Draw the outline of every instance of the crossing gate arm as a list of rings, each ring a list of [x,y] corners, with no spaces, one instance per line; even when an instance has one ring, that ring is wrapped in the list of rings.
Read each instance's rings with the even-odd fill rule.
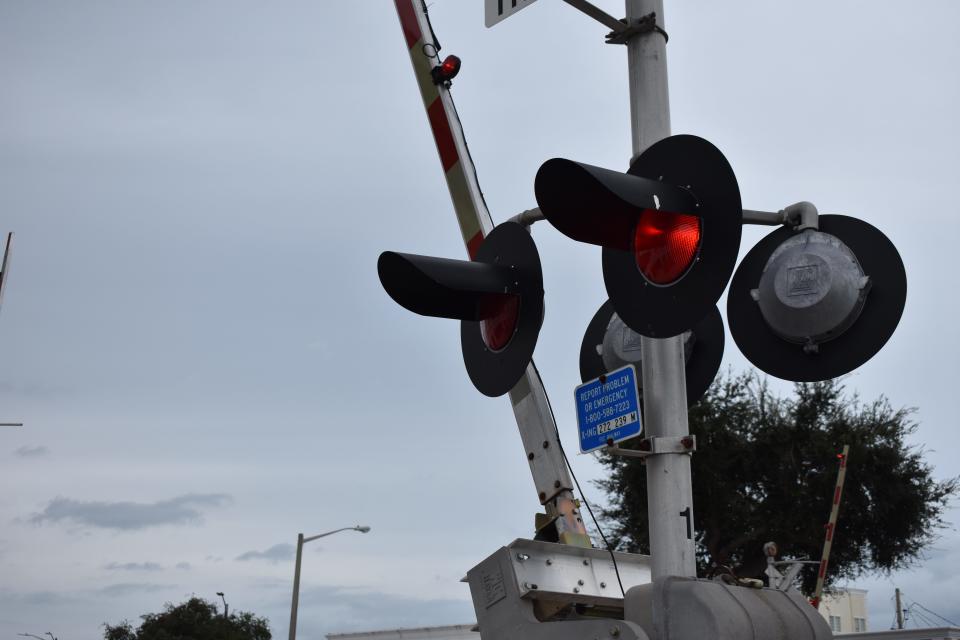
[[[435,83],[431,70],[440,64],[439,50],[422,0],[395,0],[398,16],[444,173],[454,209],[468,255],[472,260],[484,238],[493,228],[494,224],[483,198],[458,115],[447,82]],[[589,546],[589,540],[572,493],[573,483],[558,440],[556,425],[542,381],[535,366],[531,361],[524,375],[509,394],[539,500],[554,518],[560,542]]]

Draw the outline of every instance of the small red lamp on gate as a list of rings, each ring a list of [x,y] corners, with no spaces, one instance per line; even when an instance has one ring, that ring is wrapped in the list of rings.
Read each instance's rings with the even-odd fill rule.
[[[459,73],[461,65],[461,59],[454,55],[448,55],[442,62],[442,63],[431,69],[431,74],[434,84],[449,83]]]

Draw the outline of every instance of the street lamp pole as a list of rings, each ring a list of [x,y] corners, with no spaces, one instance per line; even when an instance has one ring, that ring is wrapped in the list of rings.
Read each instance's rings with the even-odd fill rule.
[[[370,531],[370,526],[359,526],[341,528],[324,533],[304,538],[303,533],[299,533],[297,545],[292,599],[290,625],[289,626],[289,640],[295,640],[296,632],[300,578],[302,551],[303,545],[308,542],[343,531],[351,530],[366,533]]]
[[[228,604],[227,604],[225,599],[224,592],[217,592],[217,595],[220,596],[223,601],[224,607],[224,618],[227,619],[228,617]]]

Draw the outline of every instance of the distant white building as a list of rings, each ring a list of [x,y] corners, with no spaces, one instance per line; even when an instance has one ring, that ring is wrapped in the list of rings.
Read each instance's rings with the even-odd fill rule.
[[[861,633],[840,634],[835,637],[851,640],[947,640],[960,639],[960,628],[950,627],[939,627],[935,628],[890,630]]]
[[[464,624],[432,627],[399,629],[349,633],[329,634],[325,635],[328,640],[479,640],[480,636],[477,632],[473,631],[475,624]]]
[[[860,633],[868,631],[868,625],[866,599],[867,591],[859,589],[842,589],[823,596],[819,609],[820,614],[829,623],[832,633]]]

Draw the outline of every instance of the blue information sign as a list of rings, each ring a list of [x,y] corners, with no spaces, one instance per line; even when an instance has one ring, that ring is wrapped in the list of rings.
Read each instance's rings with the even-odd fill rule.
[[[579,385],[575,390],[580,448],[581,452],[586,453],[607,446],[610,442],[617,443],[641,435],[642,423],[640,416],[636,368],[632,365],[628,365],[604,375],[602,383],[600,378]]]

